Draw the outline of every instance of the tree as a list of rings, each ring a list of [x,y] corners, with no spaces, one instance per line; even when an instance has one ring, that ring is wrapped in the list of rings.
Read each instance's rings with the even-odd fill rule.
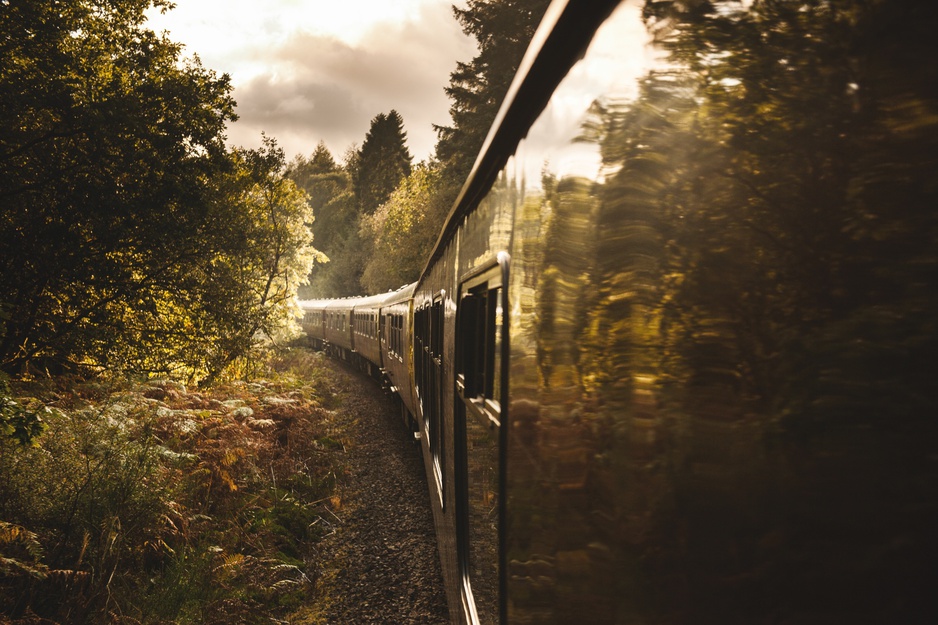
[[[0,291],[5,315],[0,332],[0,364],[11,371],[40,356],[65,361],[108,361],[115,341],[130,332],[125,323],[128,311],[172,289],[193,263],[212,254],[201,243],[207,229],[212,227],[213,176],[230,166],[223,142],[225,122],[236,118],[228,78],[202,68],[197,59],[181,61],[179,46],[143,28],[145,8],[169,5],[159,0],[61,0],[10,0],[0,13]]]
[[[372,120],[359,154],[358,169],[355,178],[355,188],[362,214],[369,215],[377,208],[386,201],[399,182],[410,174],[410,162],[413,158],[407,148],[407,134],[404,130],[404,121],[398,112],[392,109],[387,115],[380,113]]]
[[[210,308],[217,308],[216,318],[225,320],[213,348],[206,383],[210,383],[234,360],[249,353],[257,342],[292,335],[296,329],[295,319],[296,313],[295,298],[298,286],[306,282],[313,262],[327,260],[312,245],[313,237],[308,224],[313,223],[313,214],[304,191],[285,175],[284,154],[273,139],[265,137],[262,149],[233,152],[240,168],[236,187],[240,204],[235,230],[240,233],[236,245],[212,264],[213,275],[207,283],[221,287],[221,292],[208,299]]]
[[[306,223],[312,221],[303,193],[283,178],[283,155],[269,139],[261,151],[228,151],[223,143],[225,123],[236,119],[229,80],[201,67],[197,59],[181,60],[179,46],[144,28],[146,8],[170,6],[160,0],[10,0],[0,14],[0,367],[13,373],[32,363],[206,375],[247,351],[259,335],[275,336],[288,322],[289,301],[315,255]]]
[[[351,259],[347,258],[346,249],[354,256],[357,246],[348,239],[358,228],[358,205],[354,193],[350,169],[347,165],[336,163],[325,144],[321,141],[309,159],[299,156],[287,167],[286,175],[309,194],[309,202],[316,219],[311,228],[319,249],[331,260],[329,264],[317,264],[310,275],[310,284],[299,288],[300,297],[321,297],[346,295],[347,284],[357,285],[357,273],[348,282],[346,274]]]
[[[361,238],[372,251],[365,263],[361,283],[367,292],[382,292],[416,280],[426,261],[439,234],[439,225],[445,216],[446,206],[438,204],[439,197],[435,192],[440,180],[439,169],[421,163],[415,167],[411,174],[394,190],[389,199],[372,214],[363,216],[361,222]]]
[[[316,219],[311,227],[318,247],[331,261],[327,264],[317,263],[310,274],[308,286],[301,286],[298,293],[302,297],[338,297],[358,293],[358,278],[361,270],[360,247],[357,240],[359,208],[352,181],[352,177],[359,159],[357,147],[350,149],[343,164],[338,164],[321,141],[310,158],[298,157],[287,167],[286,175],[309,194],[309,202]]]
[[[444,179],[449,188],[450,202],[454,199],[471,168],[548,4],[549,0],[469,0],[465,9],[453,8],[456,19],[462,24],[464,32],[477,40],[479,52],[471,62],[459,62],[445,91],[452,101],[450,111],[452,126],[436,126],[438,137],[436,156],[443,164]]]

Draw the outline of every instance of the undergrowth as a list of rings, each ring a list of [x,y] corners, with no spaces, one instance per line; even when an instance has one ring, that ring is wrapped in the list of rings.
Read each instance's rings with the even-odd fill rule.
[[[195,392],[174,381],[48,379],[27,383],[14,381],[10,391],[17,403],[42,416],[42,428],[28,445],[10,433],[0,438],[0,623],[265,623],[280,620],[313,599],[318,569],[316,542],[331,531],[341,501],[335,487],[342,474],[343,436],[331,427],[333,410],[340,402],[330,375],[317,355],[297,348],[270,362],[262,380],[230,383]]]

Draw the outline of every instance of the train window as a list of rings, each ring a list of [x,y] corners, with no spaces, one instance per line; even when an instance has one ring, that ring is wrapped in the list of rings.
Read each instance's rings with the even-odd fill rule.
[[[419,308],[414,312],[413,345],[414,371],[417,400],[421,409],[422,423],[429,446],[437,489],[441,502],[444,501],[443,493],[445,458],[445,447],[442,429],[443,421],[442,409],[443,377],[443,328],[444,320],[443,297],[445,293],[441,292],[430,305]],[[400,320],[403,327],[403,314]]]
[[[503,359],[507,350],[506,300],[503,285],[507,283],[507,255],[500,265],[466,280],[461,287],[457,313],[455,431],[457,550],[462,583],[462,603],[467,621],[474,625],[494,625],[501,620],[499,596],[503,584],[499,521],[502,517],[503,419]]]
[[[443,493],[445,457],[445,449],[442,428],[443,419],[442,410],[443,380],[443,325],[444,321],[443,300],[441,295],[432,303],[430,319],[430,404],[429,443],[441,500],[443,499]]]
[[[395,314],[393,318],[393,326],[394,324],[393,334],[394,350],[396,355],[400,356],[402,349],[401,341],[402,335],[402,314]]]
[[[425,360],[426,330],[426,308],[420,308],[415,311],[414,316],[414,328],[413,341],[415,382],[418,398],[421,408],[421,415],[426,414],[426,408],[424,404],[426,395],[426,387],[424,382]]]
[[[498,425],[501,395],[501,357],[503,325],[502,288],[484,283],[465,291],[460,303],[461,325],[459,360],[457,366],[457,378],[461,395],[479,419],[491,421],[493,425]]]
[[[386,315],[387,337],[388,353],[402,361],[402,342],[401,338],[402,332],[402,315],[392,313]]]

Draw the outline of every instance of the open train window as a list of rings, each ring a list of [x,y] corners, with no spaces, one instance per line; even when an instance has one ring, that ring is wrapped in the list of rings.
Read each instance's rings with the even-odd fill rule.
[[[507,390],[508,322],[506,289],[508,282],[508,254],[502,253],[494,264],[465,278],[460,287],[456,323],[456,361],[455,440],[457,547],[461,584],[462,605],[466,621],[473,625],[494,625],[504,621],[502,597],[505,583],[505,566],[501,521],[504,517],[504,458],[507,433],[505,395]]]

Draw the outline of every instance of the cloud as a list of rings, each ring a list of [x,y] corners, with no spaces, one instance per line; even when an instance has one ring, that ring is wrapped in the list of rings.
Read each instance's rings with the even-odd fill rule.
[[[354,44],[326,35],[296,30],[273,44],[242,47],[238,55],[242,61],[262,68],[242,84],[233,75],[239,120],[228,128],[230,144],[252,147],[259,145],[261,132],[276,138],[289,157],[297,153],[309,154],[322,139],[338,159],[352,143],[361,143],[374,116],[395,109],[403,116],[411,152],[418,161],[431,154],[436,138],[431,124],[449,124],[449,101],[443,90],[458,60],[469,60],[475,53],[474,42],[464,35],[452,15],[449,3],[424,4],[416,17],[400,23],[376,23]]]

